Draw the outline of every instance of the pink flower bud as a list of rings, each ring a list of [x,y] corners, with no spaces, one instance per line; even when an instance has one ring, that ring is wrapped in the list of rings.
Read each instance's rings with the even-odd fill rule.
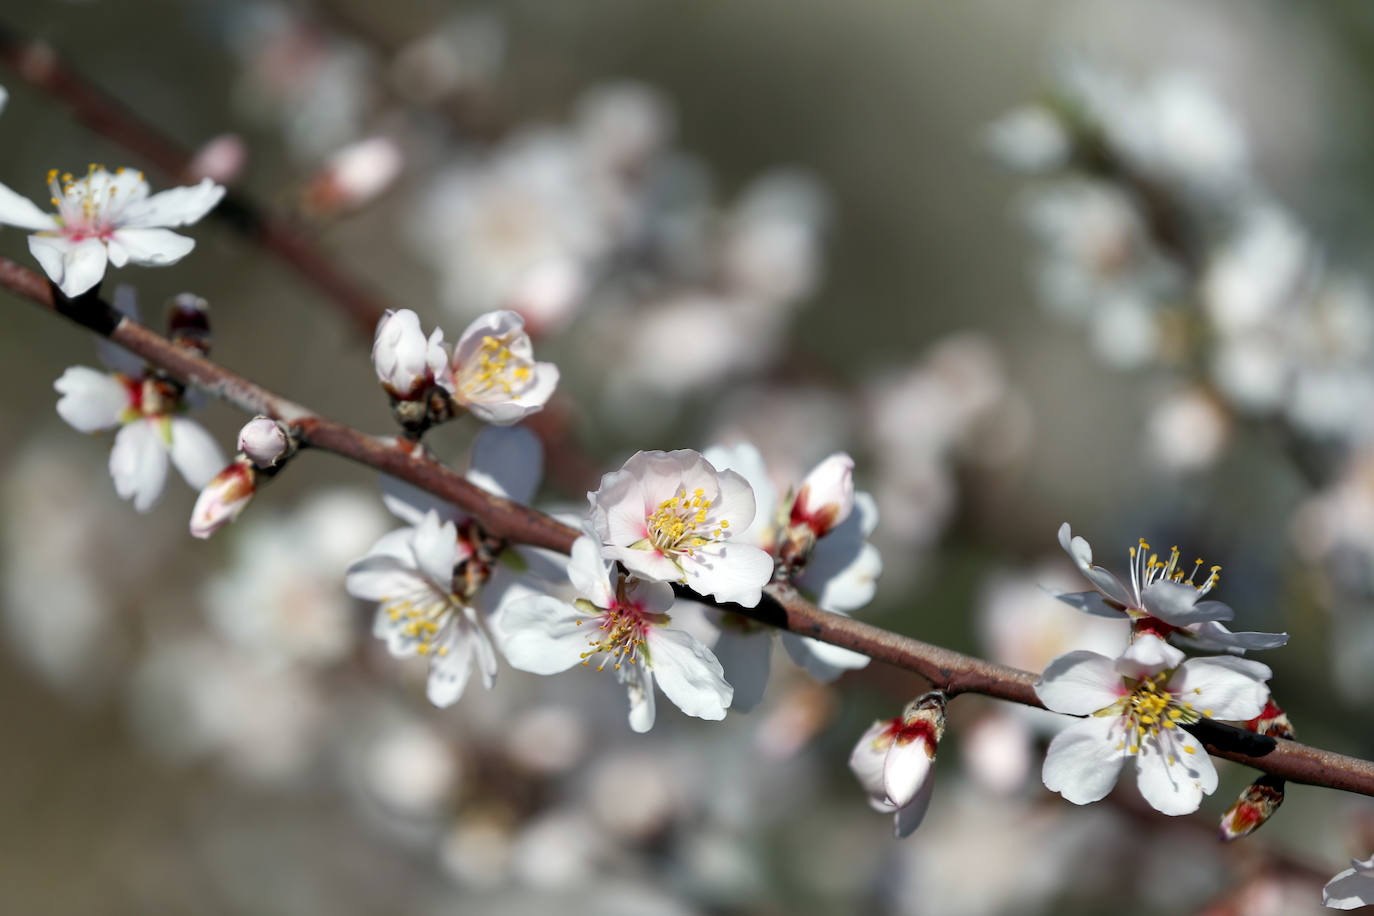
[[[208,177],[219,184],[232,184],[242,173],[247,163],[248,149],[244,139],[237,134],[227,133],[213,138],[197,150],[186,170],[186,177],[194,182]]]
[[[305,192],[305,204],[318,214],[329,214],[356,209],[365,205],[385,191],[401,173],[405,157],[396,141],[388,137],[372,137],[347,146],[335,153],[320,172],[311,181]]]
[[[277,421],[265,416],[258,416],[245,425],[240,432],[238,442],[238,449],[250,458],[258,468],[265,469],[276,465],[291,454],[293,450],[291,441],[285,426]]]
[[[853,508],[854,490],[852,475],[854,463],[850,455],[840,452],[827,457],[809,473],[799,489],[791,510],[790,525],[807,525],[817,538],[822,537],[848,517]]]
[[[402,309],[388,312],[379,323],[374,341],[372,357],[379,381],[392,396],[399,400],[413,400],[423,397],[427,388],[438,380],[440,384],[444,384],[448,359],[442,345],[443,333],[438,328],[427,339],[422,331],[418,316],[412,310]]]
[[[249,460],[237,459],[215,476],[200,493],[194,506],[190,523],[190,531],[193,536],[203,539],[207,538],[221,527],[237,518],[249,502],[255,490],[257,474]]]

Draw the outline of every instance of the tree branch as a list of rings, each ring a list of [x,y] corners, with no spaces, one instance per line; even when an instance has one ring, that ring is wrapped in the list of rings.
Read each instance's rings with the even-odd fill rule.
[[[374,437],[321,416],[175,344],[119,313],[92,294],[71,302],[56,294],[43,277],[15,262],[0,257],[0,287],[106,337],[173,376],[249,413],[269,415],[294,427],[304,445],[331,452],[409,482],[453,504],[477,519],[491,536],[568,553],[579,532],[534,509],[489,494],[404,440]],[[773,583],[765,588],[765,599],[756,609],[720,603],[686,591],[692,598],[795,633],[846,648],[919,674],[950,694],[976,693],[1041,708],[1033,687],[1036,675],[905,637],[860,620],[822,610],[785,583]],[[1374,763],[1294,742],[1257,735],[1234,727],[1204,720],[1191,727],[1210,753],[1292,781],[1374,796]]]
[[[0,23],[0,62],[25,82],[63,104],[80,123],[141,158],[174,180],[189,180],[193,153],[85,78],[45,43],[27,38]],[[260,209],[250,198],[231,189],[211,214],[291,268],[328,298],[369,339],[387,307],[381,299],[338,270],[304,234]]]

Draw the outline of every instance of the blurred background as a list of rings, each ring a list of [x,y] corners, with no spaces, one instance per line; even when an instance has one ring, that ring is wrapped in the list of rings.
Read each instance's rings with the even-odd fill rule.
[[[1374,757],[1374,305],[1370,299],[1373,17],[1362,3],[822,3],[532,2],[165,0],[33,0],[0,13],[19,38],[45,41],[80,74],[197,156],[189,173],[214,176],[320,247],[343,275],[455,337],[483,310],[517,308],[563,376],[558,399],[534,424],[550,449],[540,506],[573,507],[633,450],[753,440],[784,488],[835,449],[855,455],[857,483],[876,497],[884,572],[865,620],[1034,671],[1060,652],[1120,643],[1041,589],[1081,589],[1054,536],[1067,519],[1118,572],[1139,536],[1224,566],[1216,596],[1237,608],[1236,628],[1290,632],[1288,647],[1260,654],[1300,739],[1357,756]],[[622,689],[589,671],[544,679],[510,670],[445,711],[424,701],[424,664],[391,659],[369,635],[371,608],[344,595],[342,571],[391,527],[372,473],[325,455],[305,455],[211,542],[186,536],[194,492],[175,477],[150,515],[118,500],[106,470],[110,438],[79,435],[57,418],[51,384],[68,365],[100,365],[90,335],[9,297],[0,344],[1,547],[0,886],[8,913],[372,913],[887,914],[1145,913],[1316,913],[1323,880],[1374,849],[1374,803],[1301,786],[1256,836],[1222,847],[1215,821],[1255,774],[1221,763],[1221,787],[1194,818],[1144,812],[1128,777],[1106,803],[1079,810],[1041,787],[1038,765],[1054,719],[968,696],[952,704],[929,818],[913,838],[897,842],[845,767],[857,735],[927,686],[877,664],[820,686],[778,654],[762,705],[718,724],[687,719],[665,703],[650,735],[628,730]],[[196,252],[169,270],[120,270],[155,328],[168,297],[188,289],[210,300],[216,360],[330,416],[379,433],[392,423],[367,358],[371,335],[273,252],[213,217],[193,228]],[[155,189],[184,182],[79,124],[63,104],[5,70],[0,181],[41,202],[47,172],[101,164],[145,168]],[[434,451],[462,468],[475,422],[435,430]],[[243,417],[215,403],[197,413],[229,450]],[[23,231],[4,231],[0,254],[30,263]]]

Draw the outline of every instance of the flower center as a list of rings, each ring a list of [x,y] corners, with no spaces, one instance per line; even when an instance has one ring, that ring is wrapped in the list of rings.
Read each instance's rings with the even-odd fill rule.
[[[648,539],[655,548],[665,553],[684,552],[691,557],[694,549],[726,536],[729,525],[728,520],[721,519],[713,527],[707,524],[707,517],[713,501],[704,497],[704,489],[698,488],[689,496],[680,484],[675,495],[661,502],[647,520]]]
[[[1131,692],[1115,703],[1098,711],[1094,715],[1121,716],[1126,722],[1126,735],[1116,746],[1117,750],[1125,749],[1132,754],[1137,754],[1148,739],[1158,740],[1161,729],[1172,730],[1183,724],[1189,724],[1212,715],[1212,709],[1197,710],[1191,702],[1180,700],[1164,686],[1173,671],[1166,671],[1138,681]],[[1195,753],[1195,747],[1184,745],[1184,752]],[[1170,753],[1167,761],[1172,764],[1176,758]]]
[[[397,597],[385,596],[380,601],[381,607],[393,623],[401,624],[400,631],[405,637],[415,640],[417,654],[424,656],[434,653],[440,656],[448,655],[448,646],[434,647],[433,642],[450,614],[456,613],[460,605],[458,596],[418,587],[408,593]]]
[[[619,671],[623,664],[636,664],[647,660],[647,634],[650,626],[667,621],[666,615],[649,614],[634,604],[623,604],[619,602],[612,609],[601,609],[582,599],[577,602],[577,606],[588,613],[588,617],[577,621],[579,627],[587,620],[597,620],[597,629],[592,638],[588,640],[589,649],[580,654],[586,667],[595,656],[603,656],[597,670],[604,670],[607,664],[612,664],[614,670]]]
[[[108,239],[115,228],[113,216],[129,201],[119,201],[120,187],[103,166],[91,164],[85,177],[77,179],[70,173],[59,174],[57,169],[48,170],[47,181],[52,197],[52,203],[57,207],[63,235],[74,241],[81,241],[87,238]],[[115,174],[122,174],[125,170],[119,169]]]
[[[530,381],[532,369],[528,360],[513,354],[510,348],[510,335],[499,336],[485,335],[479,350],[464,366],[461,373],[460,385],[465,394],[472,396],[498,391],[507,395],[514,395],[516,385],[523,387]]]
[[[1210,591],[1219,581],[1221,567],[1217,565],[1210,566],[1208,578],[1199,584],[1194,579],[1205,563],[1202,558],[1196,558],[1193,568],[1185,573],[1184,565],[1180,563],[1180,552],[1176,545],[1171,547],[1168,559],[1164,561],[1151,551],[1150,545],[1142,537],[1136,547],[1129,548],[1130,560],[1131,582],[1136,597],[1148,586],[1161,581],[1169,581],[1194,587],[1201,597]]]

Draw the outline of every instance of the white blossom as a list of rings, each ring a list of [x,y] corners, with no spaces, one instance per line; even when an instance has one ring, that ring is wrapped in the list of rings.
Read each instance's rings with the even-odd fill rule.
[[[1364,861],[1352,860],[1352,867],[1337,874],[1322,888],[1323,906],[1345,910],[1374,905],[1374,856]]]
[[[120,169],[113,173],[93,164],[87,175],[79,179],[51,170],[47,180],[58,213],[46,214],[30,201],[0,183],[0,223],[32,230],[28,247],[46,273],[67,297],[76,297],[101,283],[107,263],[119,268],[130,262],[148,266],[164,266],[176,263],[194,248],[194,241],[169,229],[198,222],[224,197],[224,188],[207,178],[196,185],[168,190],[150,196],[150,188],[140,172]]]
[[[445,385],[458,403],[484,422],[502,426],[512,424],[542,409],[553,393],[559,379],[559,369],[551,363],[534,361],[531,341],[524,329],[523,319],[515,311],[503,310],[480,316],[469,325],[455,346],[450,369],[450,378]]]

